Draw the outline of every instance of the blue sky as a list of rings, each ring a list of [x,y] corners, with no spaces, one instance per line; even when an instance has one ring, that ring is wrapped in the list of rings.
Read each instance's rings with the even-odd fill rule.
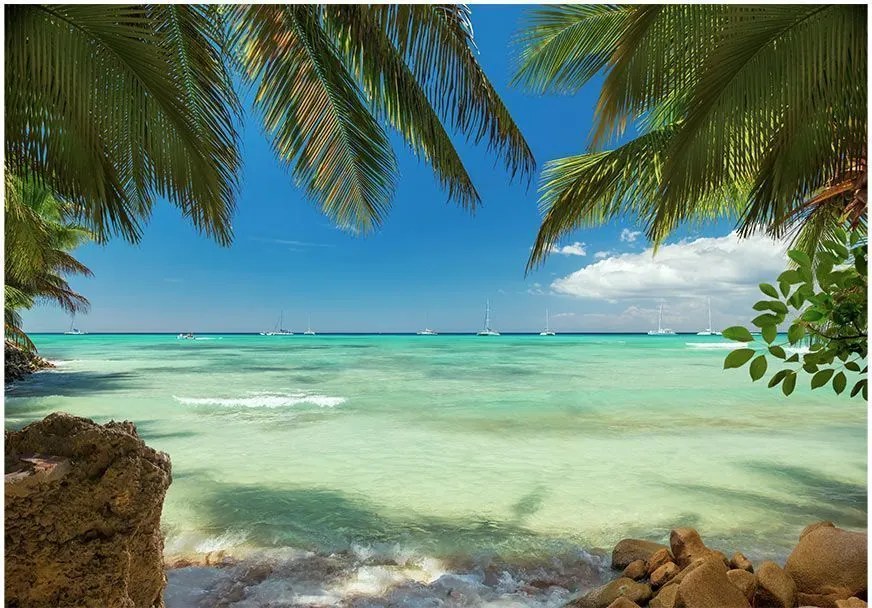
[[[94,271],[94,277],[70,282],[91,300],[91,312],[75,321],[85,331],[255,331],[272,328],[283,309],[287,328],[303,331],[308,313],[318,331],[413,331],[427,325],[441,331],[473,331],[481,326],[485,299],[490,297],[494,328],[504,331],[539,331],[547,306],[557,331],[633,331],[651,328],[660,301],[666,306],[665,320],[676,329],[698,330],[704,323],[705,296],[712,296],[715,325],[724,326],[749,318],[750,289],[784,264],[765,242],[760,251],[738,258],[729,238],[730,224],[722,223],[676,234],[672,264],[652,263],[644,238],[630,221],[579,232],[564,242],[567,254],[554,254],[542,267],[525,277],[524,266],[539,223],[536,183],[509,182],[508,176],[483,148],[460,144],[459,149],[484,202],[474,216],[447,201],[428,167],[399,147],[401,177],[392,210],[380,232],[361,238],[337,230],[295,186],[286,171],[277,164],[255,116],[249,113],[243,129],[244,170],[234,223],[235,243],[226,249],[198,234],[171,205],[158,205],[140,244],[134,246],[117,239],[105,246],[90,245],[77,250],[77,256]],[[590,128],[599,83],[595,82],[573,97],[529,95],[508,85],[512,72],[510,41],[517,29],[524,6],[474,6],[473,19],[480,60],[531,145],[540,167],[547,160],[581,152]],[[23,314],[28,331],[66,330],[70,318],[52,307],[41,307]],[[720,262],[721,258],[734,258],[728,270]]]

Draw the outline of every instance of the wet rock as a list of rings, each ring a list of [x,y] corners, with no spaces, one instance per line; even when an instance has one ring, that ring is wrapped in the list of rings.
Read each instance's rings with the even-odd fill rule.
[[[745,555],[740,552],[735,552],[729,562],[730,569],[738,569],[753,573],[753,564]]]
[[[700,561],[696,567],[685,576],[678,586],[675,608],[750,608],[750,604],[740,590],[731,583],[719,557],[711,557]]]
[[[756,574],[758,583],[755,606],[759,608],[794,608],[796,600],[796,586],[792,578],[773,561],[764,561],[758,569]]]
[[[638,581],[646,577],[647,573],[646,562],[640,559],[632,562],[624,569],[622,576]]]
[[[673,557],[669,549],[663,548],[652,554],[648,559],[646,563],[647,569],[647,574],[651,574],[660,567],[667,563],[674,563]]]
[[[653,594],[650,586],[646,584],[637,582],[625,577],[621,577],[589,592],[583,596],[572,599],[564,605],[573,608],[606,608],[621,596],[638,604],[643,605],[649,601]]]
[[[711,555],[712,551],[705,546],[700,536],[696,530],[692,528],[676,528],[670,532],[670,539],[671,551],[678,566],[682,568],[686,567],[696,560]]]
[[[161,595],[166,581],[162,556],[163,542],[159,526],[164,495],[171,481],[170,457],[146,446],[130,422],[111,422],[102,426],[89,420],[58,413],[15,432],[7,432],[5,457],[6,561],[5,594],[7,606],[46,608],[84,607],[151,608],[162,605]]]
[[[663,545],[646,540],[630,539],[623,539],[617,543],[613,550],[612,557],[612,568],[622,570],[628,566],[631,562],[641,559],[647,561],[650,556],[661,549],[669,549]]]
[[[674,608],[676,602],[679,585],[669,585],[662,588],[657,595],[653,598],[649,604],[649,608]]]
[[[807,527],[802,533],[798,544],[790,555],[785,566],[785,571],[795,582],[798,591],[808,595],[817,595],[862,596],[867,590],[867,533],[851,532],[836,527],[830,522],[821,522]]]
[[[675,577],[679,572],[678,566],[672,562],[667,562],[654,571],[650,576],[650,584],[655,588],[663,586]]]
[[[753,603],[756,593],[758,585],[757,578],[754,574],[744,569],[732,569],[727,572],[727,576],[730,582],[742,592],[750,603]]]
[[[38,370],[54,367],[51,363],[34,353],[21,348],[8,340],[5,340],[4,351],[4,378],[7,383],[23,378]]]

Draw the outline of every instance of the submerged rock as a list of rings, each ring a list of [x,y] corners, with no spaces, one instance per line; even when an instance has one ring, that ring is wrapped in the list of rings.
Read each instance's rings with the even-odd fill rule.
[[[7,606],[42,608],[90,607],[99,608],[151,608],[164,605],[161,597],[165,582],[162,554],[163,540],[159,525],[164,496],[172,477],[169,457],[144,445],[131,422],[111,422],[102,426],[88,420],[57,412],[16,432],[7,432],[5,457],[6,561],[5,595]]]
[[[623,539],[617,543],[613,550],[612,557],[612,568],[622,570],[628,566],[631,562],[638,560],[643,560],[647,561],[654,553],[662,549],[669,549],[664,545],[649,541],[636,539]]]

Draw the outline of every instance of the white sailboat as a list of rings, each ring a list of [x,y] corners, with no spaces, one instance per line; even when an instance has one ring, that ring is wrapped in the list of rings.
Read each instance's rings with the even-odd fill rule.
[[[676,335],[676,332],[671,329],[665,328],[662,327],[662,313],[663,307],[662,302],[659,307],[658,322],[658,326],[657,330],[651,330],[647,332],[648,335],[657,336],[672,335]]]
[[[70,326],[68,330],[64,332],[63,331],[64,335],[85,335],[86,333],[74,327],[75,315],[72,316]]]
[[[549,313],[546,307],[546,319],[545,330],[539,333],[540,336],[554,336],[557,334],[549,329]]]
[[[438,335],[438,332],[437,332],[433,330],[428,327],[426,327],[426,328],[415,333],[418,335],[429,336],[433,336]],[[426,318],[425,320],[425,325],[426,323]]]
[[[291,331],[287,330],[283,328],[283,310],[280,314],[280,318],[273,331],[268,331],[260,332],[260,335],[269,336],[291,336],[295,334]]]
[[[712,330],[711,311],[710,298],[711,297],[707,298],[708,306],[708,324],[707,329],[699,332],[695,335],[704,336],[722,335],[721,332]]]
[[[481,331],[477,332],[477,336],[499,336],[500,333],[490,328],[490,315],[489,298],[486,303],[486,313],[484,327]]]
[[[315,333],[311,328],[311,318],[309,314],[307,317],[307,329],[304,333],[304,335],[316,335],[316,331]]]

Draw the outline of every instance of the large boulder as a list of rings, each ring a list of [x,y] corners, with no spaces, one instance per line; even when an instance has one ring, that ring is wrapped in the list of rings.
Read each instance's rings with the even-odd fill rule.
[[[162,555],[163,541],[159,525],[164,495],[172,480],[169,456],[145,446],[131,422],[111,422],[102,426],[85,419],[57,413],[16,432],[7,432],[5,459],[6,558],[5,585],[6,605],[21,608],[150,608],[161,606],[165,578]]]
[[[728,579],[723,561],[718,557],[712,556],[701,561],[681,581],[678,585],[675,608],[750,608],[750,604],[743,593],[735,586]]]
[[[674,608],[676,603],[679,586],[677,585],[670,585],[662,588],[659,592],[650,602],[648,608]]]
[[[698,559],[706,557],[712,554],[712,550],[706,547],[697,531],[692,528],[676,528],[670,532],[670,539],[671,551],[674,558],[679,567],[684,568]]]
[[[823,522],[809,526],[803,531],[798,544],[790,555],[785,566],[785,571],[795,582],[798,591],[807,595],[862,596],[867,590],[867,534],[863,532],[851,532],[836,527],[830,522]]]
[[[735,552],[729,562],[730,569],[738,569],[745,570],[751,573],[754,571],[752,562],[741,552]]]
[[[610,604],[607,608],[640,608],[638,604],[624,597],[620,597]]]
[[[573,608],[606,608],[616,600],[622,597],[642,605],[648,602],[653,594],[650,586],[625,577],[621,577],[593,590],[582,596],[570,600],[565,606]]]
[[[782,568],[772,561],[764,561],[759,567],[756,573],[758,586],[757,587],[755,606],[759,608],[794,608],[796,601],[796,586],[793,580]]]
[[[640,580],[645,578],[647,575],[646,561],[640,559],[632,562],[623,570],[622,575],[624,577],[630,578],[634,580]]]
[[[663,586],[675,577],[679,573],[679,569],[677,565],[671,562],[667,562],[655,570],[650,576],[650,584],[655,588]]]
[[[641,559],[647,561],[652,554],[662,549],[669,549],[664,545],[649,541],[636,539],[623,539],[616,544],[613,550],[612,557],[612,568],[619,570],[623,570],[632,562]]]
[[[753,603],[756,593],[758,584],[756,575],[744,569],[732,569],[727,572],[727,576],[731,583],[739,589],[750,603]]]
[[[650,575],[656,570],[667,563],[674,563],[673,557],[669,549],[663,548],[651,554],[646,563],[648,576]]]

